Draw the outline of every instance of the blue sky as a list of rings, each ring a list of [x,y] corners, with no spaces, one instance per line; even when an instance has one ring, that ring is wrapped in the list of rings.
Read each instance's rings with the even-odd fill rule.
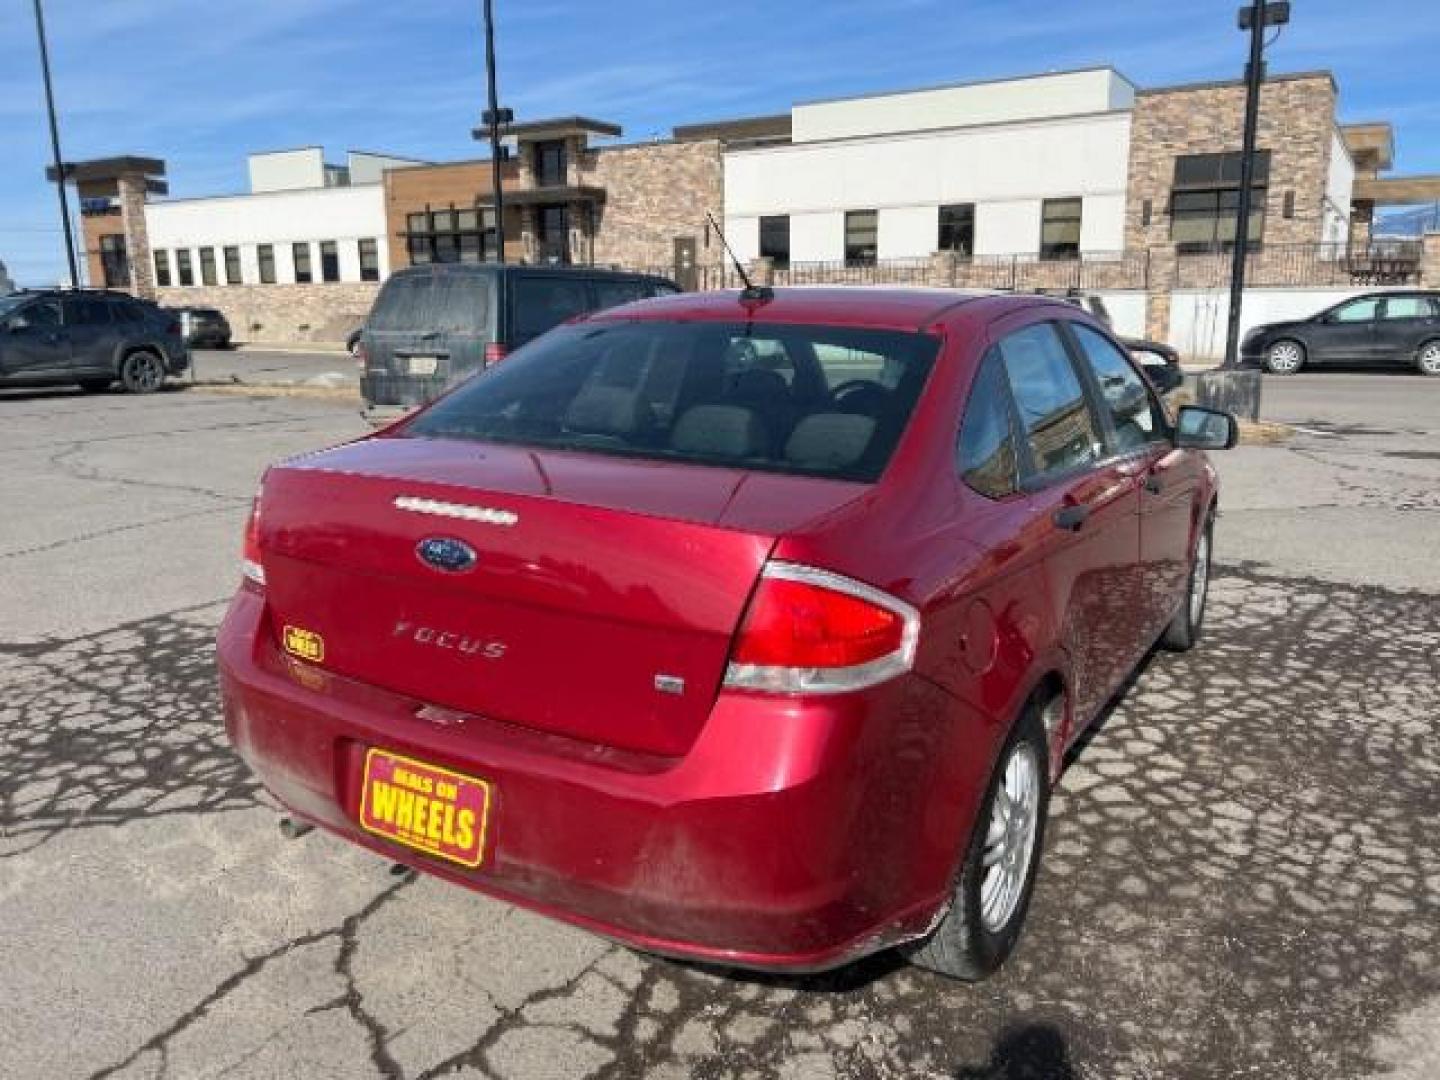
[[[1111,63],[1143,86],[1238,76],[1244,39],[1234,26],[1235,0],[731,0],[701,4],[693,0],[496,0],[501,99],[521,117],[582,113],[622,123],[627,141],[665,133],[675,124],[786,109],[795,100]],[[167,160],[172,194],[183,196],[242,191],[249,150],[323,144],[337,161],[348,148],[389,151],[437,160],[481,156],[469,133],[483,107],[485,89],[478,0],[45,0],[64,151],[69,160],[136,152]],[[1294,18],[1270,54],[1272,71],[1330,68],[1340,80],[1342,120],[1389,119],[1397,125],[1399,171],[1440,173],[1440,83],[1432,75],[1440,46],[1440,5],[1430,0],[1294,0]],[[49,152],[30,0],[0,0],[0,257],[23,284],[54,281],[63,262],[54,195],[42,178]]]

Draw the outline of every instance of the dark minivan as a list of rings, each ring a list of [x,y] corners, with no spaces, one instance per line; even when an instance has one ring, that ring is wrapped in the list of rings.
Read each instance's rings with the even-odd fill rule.
[[[362,330],[356,355],[362,367],[361,386],[368,416],[378,419],[427,403],[460,378],[504,358],[510,352],[576,315],[680,291],[678,285],[662,277],[596,268],[449,263],[406,268],[392,275],[380,292]]]

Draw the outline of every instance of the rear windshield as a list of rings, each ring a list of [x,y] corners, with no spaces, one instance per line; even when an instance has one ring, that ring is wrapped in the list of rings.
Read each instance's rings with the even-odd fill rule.
[[[495,277],[489,274],[441,273],[396,275],[385,285],[367,321],[371,329],[405,331],[481,332],[489,327],[490,295]]]
[[[470,438],[523,445],[874,482],[883,471],[913,411],[935,359],[939,340],[915,333],[806,325],[643,322],[580,324],[558,330],[456,389],[410,423],[406,434]]]

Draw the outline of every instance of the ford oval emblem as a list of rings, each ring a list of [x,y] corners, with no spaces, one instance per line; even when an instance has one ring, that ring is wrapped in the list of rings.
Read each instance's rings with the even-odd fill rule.
[[[459,539],[448,537],[432,537],[421,540],[415,549],[420,560],[433,568],[452,573],[459,573],[467,571],[474,567],[478,560],[478,554],[471,546]]]

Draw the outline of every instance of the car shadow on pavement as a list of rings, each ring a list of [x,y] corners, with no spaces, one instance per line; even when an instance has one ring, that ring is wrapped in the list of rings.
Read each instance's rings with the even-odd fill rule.
[[[1065,1038],[1057,1028],[1048,1024],[1028,1024],[1003,1031],[985,1065],[961,1067],[955,1074],[955,1080],[1079,1080],[1079,1076],[1070,1062]]]

